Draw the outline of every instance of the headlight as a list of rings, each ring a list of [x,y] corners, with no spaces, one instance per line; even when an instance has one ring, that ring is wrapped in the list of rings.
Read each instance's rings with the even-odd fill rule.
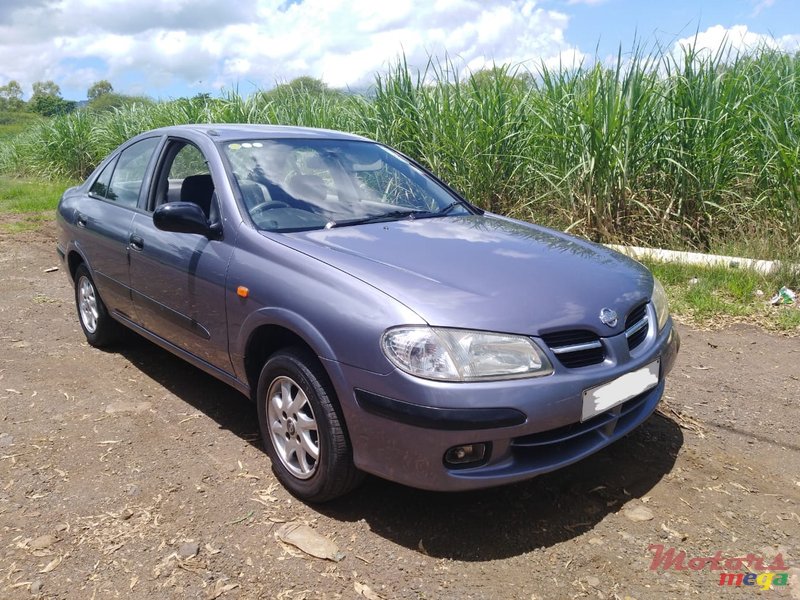
[[[407,326],[387,330],[382,337],[382,348],[387,358],[399,369],[407,373],[424,378],[447,381],[466,381],[519,378],[547,375],[552,372],[552,367],[541,349],[529,337],[477,331],[419,326]]]
[[[656,312],[659,332],[662,330],[666,323],[669,316],[669,310],[668,303],[665,291],[662,285],[658,279],[654,277],[654,282],[652,294],[652,302]]]

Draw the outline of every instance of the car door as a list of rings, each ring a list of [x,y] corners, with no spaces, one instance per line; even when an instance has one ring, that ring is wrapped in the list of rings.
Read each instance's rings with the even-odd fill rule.
[[[220,235],[210,237],[199,234],[168,232],[157,229],[153,223],[152,210],[165,203],[178,201],[193,202],[201,206],[210,222],[219,222],[219,212],[214,183],[205,158],[198,148],[185,140],[171,138],[166,143],[156,166],[152,190],[147,211],[136,215],[133,220],[130,239],[130,275],[135,309],[145,328],[167,341],[228,373],[233,372],[229,356],[225,302],[225,279],[232,249],[220,228]]]
[[[109,310],[130,320],[137,321],[131,297],[128,258],[128,249],[130,230],[139,200],[144,176],[161,137],[153,137],[137,141],[108,162],[91,185],[88,196],[82,199],[75,214],[75,225],[85,233],[77,238],[82,251],[92,271],[96,286]]]

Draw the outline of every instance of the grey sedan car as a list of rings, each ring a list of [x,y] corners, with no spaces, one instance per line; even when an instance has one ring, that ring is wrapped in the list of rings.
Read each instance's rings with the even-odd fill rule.
[[[351,491],[367,473],[423,489],[449,491],[473,489],[515,482],[571,464],[612,443],[645,421],[658,405],[679,346],[662,287],[642,265],[609,249],[568,235],[479,210],[410,158],[373,141],[340,132],[290,127],[238,125],[191,125],[157,129],[130,139],[105,159],[82,185],[66,190],[58,206],[58,251],[74,284],[79,322],[90,345],[112,344],[123,325],[239,390],[255,401],[264,444],[277,477],[294,495],[309,501],[327,501]]]

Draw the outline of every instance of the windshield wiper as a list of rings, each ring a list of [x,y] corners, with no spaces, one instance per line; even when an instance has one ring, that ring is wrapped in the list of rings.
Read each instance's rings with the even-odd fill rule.
[[[383,213],[362,218],[338,222],[330,221],[326,226],[327,229],[343,226],[358,225],[384,221],[385,220],[398,220],[406,217],[413,218],[418,214],[428,214],[427,211],[413,209],[411,210],[394,210]]]
[[[462,205],[461,200],[455,200],[441,209],[433,211],[414,209],[401,209],[389,211],[381,214],[368,216],[363,218],[338,222],[334,221],[329,221],[324,228],[328,229],[343,226],[357,225],[384,221],[387,220],[398,220],[406,217],[410,219],[443,216],[447,214],[457,207]]]
[[[419,211],[415,211],[414,218],[427,218],[444,216],[451,212],[455,208],[464,205],[460,200],[456,200],[447,205],[441,209],[432,211],[430,210]]]
[[[437,211],[431,213],[432,215],[439,216],[445,215],[458,206],[462,205],[462,202],[459,200],[455,200],[443,208]]]

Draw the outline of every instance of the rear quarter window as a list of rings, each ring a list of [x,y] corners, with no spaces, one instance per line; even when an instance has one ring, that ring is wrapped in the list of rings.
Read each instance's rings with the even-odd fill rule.
[[[110,200],[116,200],[115,195],[111,196],[110,182],[116,162],[116,159],[111,161],[106,165],[89,190],[90,195],[98,198],[102,198]]]
[[[135,143],[124,150],[120,155],[115,168],[105,198],[126,206],[133,207],[137,205],[143,180],[154,151],[160,138],[149,138]]]

